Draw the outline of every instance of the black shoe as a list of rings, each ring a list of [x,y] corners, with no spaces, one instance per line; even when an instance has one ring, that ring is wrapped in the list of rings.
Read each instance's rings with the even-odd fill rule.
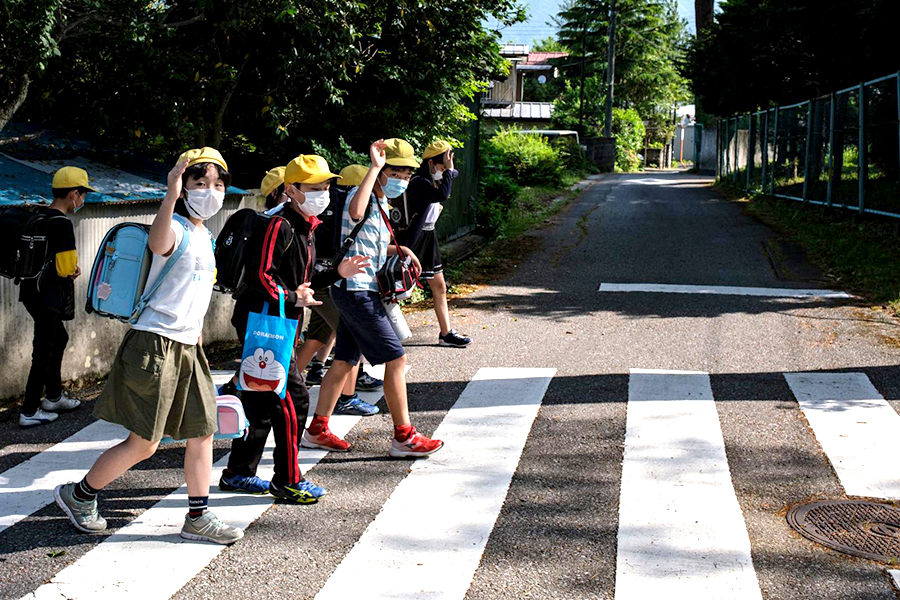
[[[312,361],[305,379],[308,385],[320,385],[327,371],[324,365],[318,361]]]
[[[446,335],[439,334],[439,346],[458,347],[465,347],[471,343],[471,338],[462,335],[451,329]]]
[[[357,378],[356,389],[363,391],[370,391],[380,389],[383,387],[383,380],[374,377],[364,372],[361,367]]]
[[[330,367],[333,362],[335,356],[333,350],[327,357],[325,363],[324,361],[325,368]]]

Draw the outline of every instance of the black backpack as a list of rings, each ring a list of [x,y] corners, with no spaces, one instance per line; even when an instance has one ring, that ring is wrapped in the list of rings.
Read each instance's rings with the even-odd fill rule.
[[[343,259],[369,214],[372,202],[370,202],[364,217],[354,228],[348,238],[341,244],[341,232],[342,218],[348,195],[352,187],[332,186],[330,190],[330,202],[327,208],[318,216],[322,223],[317,227],[315,235],[316,245],[317,270],[322,271],[326,270]]]
[[[0,210],[0,276],[13,279],[17,285],[22,280],[34,279],[39,276],[48,262],[53,257],[48,257],[48,233],[51,217],[45,213],[20,207],[12,207]]]
[[[244,253],[248,242],[255,232],[264,232],[272,215],[258,212],[250,208],[246,208],[237,211],[227,219],[215,242],[215,255],[217,272],[216,279],[213,289],[218,292],[234,294],[238,289],[244,277],[245,263]]]

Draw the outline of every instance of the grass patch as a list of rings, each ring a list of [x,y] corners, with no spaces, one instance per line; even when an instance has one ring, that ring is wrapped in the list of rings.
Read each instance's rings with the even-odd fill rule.
[[[781,200],[762,195],[745,197],[747,212],[804,247],[810,260],[841,286],[850,289],[875,303],[886,306],[896,315],[900,315],[900,245],[898,238],[898,223],[871,218],[855,219],[844,210],[820,207],[787,200]],[[742,194],[726,184],[719,186],[739,198]]]

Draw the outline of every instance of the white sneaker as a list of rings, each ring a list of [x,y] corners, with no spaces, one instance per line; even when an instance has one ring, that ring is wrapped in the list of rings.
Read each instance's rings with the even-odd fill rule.
[[[30,416],[20,413],[19,418],[19,425],[23,428],[27,428],[49,423],[57,419],[58,415],[53,412],[46,412],[38,408],[34,415]]]
[[[69,397],[63,392],[58,399],[53,400],[46,398],[43,399],[41,403],[41,409],[45,411],[51,412],[68,411],[77,408],[81,405],[80,401]]]

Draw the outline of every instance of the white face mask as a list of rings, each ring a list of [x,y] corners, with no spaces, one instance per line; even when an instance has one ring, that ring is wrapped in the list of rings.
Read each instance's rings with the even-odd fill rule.
[[[328,190],[316,191],[305,192],[305,202],[299,205],[300,212],[308,216],[318,216],[326,209],[330,202],[330,195]]]
[[[434,181],[438,181],[442,180],[443,176],[443,171],[434,171],[436,172],[432,173],[432,178]]]
[[[208,188],[203,189],[193,189],[187,190],[186,206],[189,212],[193,217],[205,220],[210,218],[216,214],[223,206],[225,195],[225,191],[219,191]]]

